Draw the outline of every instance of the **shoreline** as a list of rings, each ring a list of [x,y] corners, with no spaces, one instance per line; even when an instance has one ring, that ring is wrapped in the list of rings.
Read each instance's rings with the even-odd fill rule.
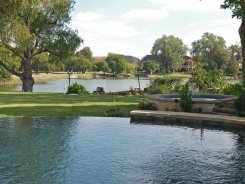
[[[37,74],[33,73],[33,76],[35,83],[40,83],[52,80],[64,79],[68,79],[69,77],[69,75],[65,72],[56,72],[54,73],[41,73]],[[103,73],[99,72],[87,72],[83,74],[81,73],[77,74],[77,73],[72,74],[71,77],[73,79],[82,79],[86,80],[93,79],[102,79],[103,77]],[[21,80],[17,76],[13,75],[11,80],[7,82],[0,82],[0,85],[7,85],[18,84],[22,84]],[[128,78],[120,77],[122,76],[115,78],[118,79],[135,79],[136,77],[132,75],[131,74]],[[107,77],[107,79],[110,78],[112,77]]]

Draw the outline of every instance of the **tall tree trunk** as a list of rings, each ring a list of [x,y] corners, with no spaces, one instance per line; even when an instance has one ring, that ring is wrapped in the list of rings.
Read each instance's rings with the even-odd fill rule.
[[[239,29],[239,33],[241,41],[242,53],[242,83],[245,84],[245,20],[242,20],[242,22]]]
[[[20,77],[20,78],[22,82],[22,91],[25,92],[32,92],[33,90],[34,80],[32,76],[32,67],[31,65],[32,55],[31,51],[26,51],[24,54],[23,64],[23,68],[24,70],[21,76]]]

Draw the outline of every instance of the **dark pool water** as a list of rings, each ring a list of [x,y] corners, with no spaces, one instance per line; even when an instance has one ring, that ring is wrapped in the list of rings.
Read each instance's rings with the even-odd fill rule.
[[[129,118],[92,118],[88,117],[50,118],[37,117],[35,118],[6,118],[0,119],[0,184],[97,184],[113,184],[170,183],[245,183],[245,132],[225,131],[162,125],[129,124]]]

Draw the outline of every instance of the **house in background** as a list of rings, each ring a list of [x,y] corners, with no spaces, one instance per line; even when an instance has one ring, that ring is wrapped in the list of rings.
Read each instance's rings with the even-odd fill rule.
[[[183,62],[181,66],[177,71],[182,72],[188,73],[192,73],[193,71],[195,61],[194,61],[192,57],[188,56],[184,56],[183,58]],[[148,62],[149,60],[153,60],[155,59],[153,55],[146,55],[146,56],[142,58],[141,63],[143,64],[144,62]],[[162,64],[160,67],[163,68]]]
[[[190,73],[193,72],[194,64],[195,63],[193,59],[191,58],[193,57],[188,56],[184,56],[183,59],[183,63],[180,69],[181,73],[182,72]]]

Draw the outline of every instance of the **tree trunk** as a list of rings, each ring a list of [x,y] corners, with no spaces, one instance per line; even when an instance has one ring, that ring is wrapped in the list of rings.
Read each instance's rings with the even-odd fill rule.
[[[239,29],[239,33],[241,41],[242,53],[242,83],[245,84],[245,20],[242,20],[242,22]]]
[[[21,76],[20,77],[20,78],[22,82],[22,91],[25,92],[32,92],[33,90],[34,80],[32,76],[32,68],[31,63],[32,55],[31,51],[26,51],[24,54],[23,64],[23,68],[24,70]]]

